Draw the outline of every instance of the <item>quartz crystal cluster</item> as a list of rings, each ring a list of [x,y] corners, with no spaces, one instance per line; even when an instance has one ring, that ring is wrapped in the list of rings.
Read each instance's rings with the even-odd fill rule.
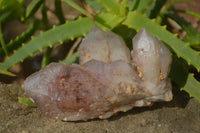
[[[28,77],[22,86],[26,92],[27,96],[31,97],[41,111],[52,118],[68,121],[86,120],[96,118],[105,119],[120,111],[126,112],[134,107],[149,106],[156,101],[169,101],[172,99],[171,84],[168,76],[170,69],[170,65],[172,61],[171,55],[168,49],[158,38],[154,37],[147,31],[143,28],[136,34],[132,41],[133,43],[133,50],[130,52],[122,38],[116,34],[110,31],[103,31],[95,25],[88,34],[82,41],[79,47],[79,57],[80,65],[76,64],[71,65],[58,63],[51,63],[46,67]]]

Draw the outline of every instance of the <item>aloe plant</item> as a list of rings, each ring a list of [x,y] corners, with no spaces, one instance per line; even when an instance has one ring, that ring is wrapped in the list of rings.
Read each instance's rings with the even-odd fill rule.
[[[200,56],[198,51],[200,44],[200,33],[188,22],[176,14],[179,12],[187,14],[200,19],[200,14],[186,10],[181,10],[170,8],[175,4],[182,2],[189,2],[187,1],[175,1],[166,3],[166,0],[131,0],[133,1],[125,0],[85,0],[84,2],[90,6],[93,10],[93,13],[90,13],[86,10],[78,5],[72,0],[55,0],[55,6],[56,8],[54,12],[61,24],[59,25],[51,27],[51,25],[47,18],[46,13],[49,9],[45,7],[45,0],[33,0],[28,6],[24,6],[23,0],[0,0],[0,25],[4,24],[13,19],[19,19],[23,23],[27,23],[31,26],[29,29],[15,39],[6,44],[5,43],[1,29],[0,28],[1,41],[0,56],[2,57],[7,56],[5,60],[0,64],[0,74],[11,74],[8,70],[13,66],[32,56],[34,53],[48,49],[43,59],[47,59],[50,58],[50,54],[53,50],[52,47],[59,43],[61,44],[68,40],[73,40],[81,36],[85,36],[92,27],[95,24],[104,30],[107,29],[112,31],[122,36],[128,45],[135,34],[138,31],[143,27],[147,29],[151,34],[158,37],[171,50],[173,58],[172,70],[171,71],[170,76],[173,82],[180,86],[181,89],[189,93],[190,96],[194,97],[200,101],[200,82],[193,76],[198,74],[200,70]],[[64,22],[64,18],[61,8],[60,10],[61,4],[68,4],[84,15],[75,20],[69,22],[69,21]],[[170,18],[177,22],[187,34],[185,38],[179,39],[176,34],[174,34],[168,30],[170,25],[166,22],[166,18]],[[75,62],[78,56],[77,51],[74,51],[74,54],[59,62],[67,63],[71,63]],[[43,20],[37,20],[33,15],[40,9],[42,9]],[[36,30],[45,30],[38,35],[39,36],[31,37]],[[46,60],[43,66],[47,65],[50,61]],[[191,69],[198,71],[195,73],[191,73]]]

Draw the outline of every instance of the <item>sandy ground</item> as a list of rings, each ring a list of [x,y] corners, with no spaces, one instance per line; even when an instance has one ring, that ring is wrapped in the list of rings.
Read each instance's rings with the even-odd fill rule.
[[[58,121],[48,118],[41,113],[38,108],[33,108],[22,105],[18,102],[18,96],[23,97],[24,93],[20,86],[15,84],[0,84],[0,133],[51,133],[146,133],[144,132],[153,133],[200,133],[200,104],[197,100],[193,99],[189,100],[188,96],[183,93],[184,92],[174,91],[174,99],[170,102],[164,102],[156,103],[151,107],[135,108],[125,113],[121,112],[110,118],[105,120],[101,120],[97,119],[84,122],[68,122]]]

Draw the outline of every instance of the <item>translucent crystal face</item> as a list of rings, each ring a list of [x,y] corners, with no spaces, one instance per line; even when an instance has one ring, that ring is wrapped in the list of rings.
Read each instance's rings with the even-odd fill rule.
[[[86,120],[96,118],[105,119],[120,111],[126,111],[131,109],[136,106],[147,106],[156,101],[169,101],[172,99],[171,84],[167,77],[170,70],[170,65],[172,61],[170,52],[164,44],[160,40],[153,36],[144,29],[141,29],[133,39],[133,50],[130,52],[122,38],[114,33],[107,31],[103,31],[95,25],[83,40],[79,47],[79,58],[81,66],[76,64],[69,65],[57,63],[52,63],[43,69],[28,77],[25,81],[23,87],[27,95],[33,99],[42,112],[53,118],[67,121]]]

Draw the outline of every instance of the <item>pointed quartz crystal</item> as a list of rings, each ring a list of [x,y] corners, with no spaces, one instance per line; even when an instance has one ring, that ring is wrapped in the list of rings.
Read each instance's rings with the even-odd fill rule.
[[[146,89],[154,95],[159,94],[166,90],[159,87],[162,86],[165,88],[166,82],[168,82],[169,81],[165,81],[169,72],[172,59],[170,53],[170,52],[166,46],[157,38],[152,36],[146,29],[142,28],[136,35],[133,39],[133,49],[131,53],[132,57],[132,61],[133,63],[137,68],[138,74],[143,81],[143,83]]]

